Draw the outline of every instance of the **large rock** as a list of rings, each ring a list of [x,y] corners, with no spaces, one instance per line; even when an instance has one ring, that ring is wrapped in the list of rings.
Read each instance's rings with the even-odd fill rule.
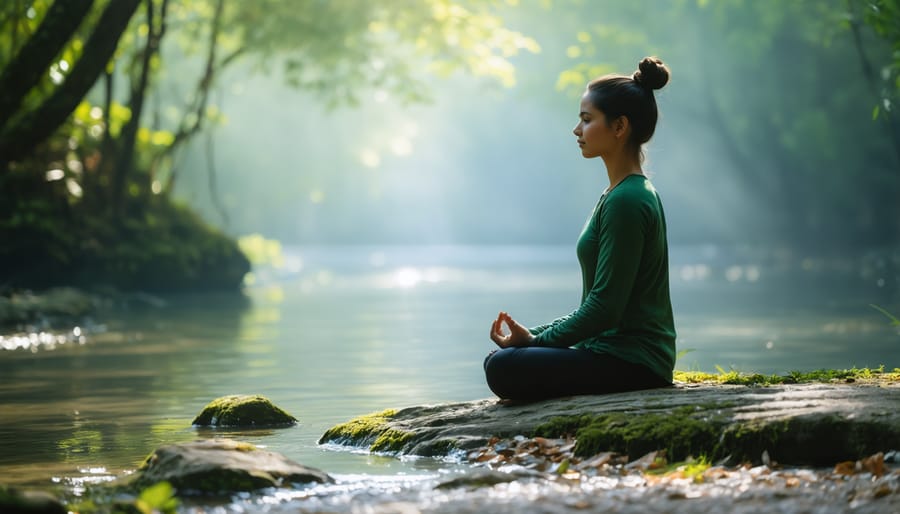
[[[573,397],[518,405],[489,400],[407,408],[366,415],[329,429],[318,442],[364,447],[374,451],[433,456],[484,446],[492,436],[509,437],[517,435],[555,437],[572,434],[577,438],[576,454],[584,456],[603,451],[615,451],[637,457],[651,450],[666,449],[673,460],[689,456],[759,462],[765,453],[773,461],[792,464],[831,465],[839,461],[857,459],[883,450],[900,449],[900,383],[884,383],[875,385],[845,384],[812,384],[759,387],[717,385],[685,386],[628,393]]]
[[[275,405],[268,399],[259,395],[231,395],[218,398],[207,404],[199,415],[193,420],[192,424],[197,426],[260,427],[287,426],[295,424],[298,420]]]
[[[298,464],[277,453],[261,450],[250,444],[224,439],[217,439],[178,444],[160,447],[149,456],[129,481],[134,487],[145,487],[165,480],[175,487],[179,496],[198,494],[227,494],[242,491],[249,491],[271,487],[286,487],[293,484],[318,483],[330,483],[334,480],[323,471]]]
[[[47,492],[32,490],[24,490],[0,485],[0,512],[7,514],[65,514],[69,511],[59,500]]]
[[[95,310],[99,302],[97,298],[78,289],[67,287],[51,288],[36,294],[31,291],[15,292],[8,295],[0,294],[0,328],[10,328],[23,325],[36,324],[49,324],[80,323]]]

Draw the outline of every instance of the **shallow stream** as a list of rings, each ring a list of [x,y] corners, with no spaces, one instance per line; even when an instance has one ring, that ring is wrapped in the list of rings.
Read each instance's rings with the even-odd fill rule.
[[[361,414],[393,407],[491,397],[482,377],[481,361],[492,346],[487,336],[491,319],[502,309],[530,326],[574,310],[580,298],[580,276],[571,247],[331,247],[286,249],[284,267],[258,270],[245,301],[224,295],[147,296],[107,310],[100,319],[42,334],[40,327],[0,339],[0,483],[39,485],[62,483],[74,487],[132,470],[155,446],[203,437],[230,436],[262,446],[339,477],[341,493],[319,489],[279,496],[245,498],[220,508],[232,511],[267,508],[284,512],[327,510],[365,512],[394,502],[397,512],[407,507],[439,512],[459,512],[453,491],[436,495],[431,488],[446,477],[470,469],[462,464],[426,459],[397,459],[317,446],[317,438],[330,426]],[[717,368],[767,373],[826,368],[900,366],[900,334],[870,303],[897,311],[900,306],[900,257],[884,253],[861,253],[848,257],[819,258],[786,252],[725,249],[708,246],[672,249],[672,291],[680,356],[677,368],[713,371]],[[639,487],[627,479],[575,484],[525,480],[467,494],[467,502],[493,502],[507,494],[510,513],[518,500],[535,497],[553,507],[579,509],[578,499],[604,492],[603,499],[640,512]],[[189,423],[209,400],[227,394],[263,394],[300,419],[300,425],[287,429],[233,432],[195,429]],[[652,488],[646,492],[665,500],[675,492]],[[554,502],[559,494],[576,499],[572,505]]]

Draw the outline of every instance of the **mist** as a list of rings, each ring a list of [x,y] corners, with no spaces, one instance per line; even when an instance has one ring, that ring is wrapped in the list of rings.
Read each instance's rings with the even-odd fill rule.
[[[609,71],[631,75],[642,56],[658,54],[673,71],[672,81],[656,94],[661,114],[655,137],[646,148],[645,167],[662,196],[669,222],[671,244],[798,244],[831,249],[860,244],[882,246],[898,242],[900,220],[895,200],[900,184],[889,132],[870,114],[878,99],[868,94],[860,63],[848,58],[838,77],[826,66],[854,53],[848,34],[813,33],[810,37],[831,38],[827,46],[794,40],[733,43],[743,33],[753,35],[755,21],[737,17],[710,28],[688,8],[662,25],[668,32],[647,33],[645,9],[592,2],[544,9],[532,4],[509,11],[507,24],[537,39],[542,51],[513,58],[517,81],[513,87],[461,74],[428,80],[429,103],[411,105],[365,83],[351,85],[361,91],[359,106],[328,108],[313,95],[288,87],[278,75],[250,75],[247,69],[236,69],[220,81],[217,99],[228,120],[211,131],[212,149],[199,139],[183,157],[181,166],[192,171],[177,187],[177,194],[211,221],[233,234],[260,233],[288,244],[353,243],[424,244],[571,244],[607,182],[602,160],[582,160],[572,134],[582,86],[558,87],[561,73],[587,60],[577,49],[580,39],[591,39],[594,54],[589,59]],[[207,176],[211,155],[222,209],[216,209]],[[756,56],[732,55],[733,48],[756,50]],[[847,148],[818,146],[840,139]],[[787,13],[783,23],[800,22]],[[854,89],[850,97],[834,89]]]

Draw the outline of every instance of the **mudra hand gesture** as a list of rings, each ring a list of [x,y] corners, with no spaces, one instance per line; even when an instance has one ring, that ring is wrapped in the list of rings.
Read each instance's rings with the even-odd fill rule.
[[[491,340],[501,348],[529,346],[535,338],[527,328],[514,320],[505,312],[500,312],[497,319],[492,323],[490,335]],[[504,323],[509,331],[509,333],[505,335],[503,328]]]

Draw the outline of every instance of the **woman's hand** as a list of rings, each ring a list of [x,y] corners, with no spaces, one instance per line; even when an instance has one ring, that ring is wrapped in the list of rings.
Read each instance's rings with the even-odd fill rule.
[[[535,338],[528,329],[514,320],[505,312],[500,312],[497,319],[492,323],[490,335],[491,340],[501,348],[528,346],[532,343]],[[511,333],[505,335],[503,328],[504,323]]]

